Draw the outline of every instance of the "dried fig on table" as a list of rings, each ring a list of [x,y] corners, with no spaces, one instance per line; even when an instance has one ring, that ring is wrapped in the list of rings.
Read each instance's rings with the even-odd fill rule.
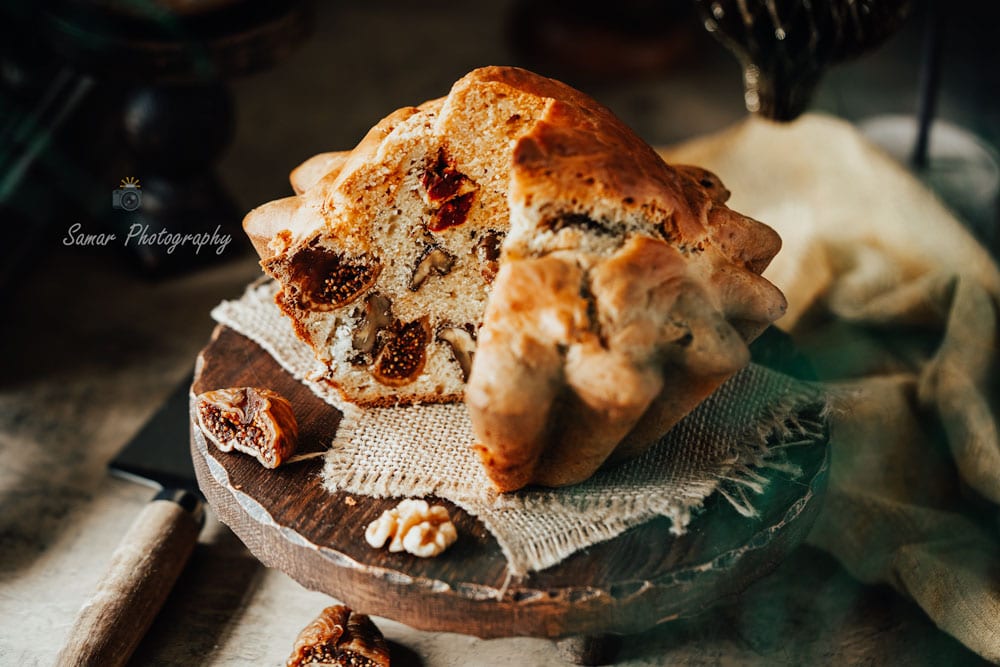
[[[286,663],[286,667],[390,667],[390,656],[388,646],[382,633],[367,615],[356,613],[342,604],[328,607],[300,633]]]
[[[269,389],[253,387],[237,387],[205,392],[197,396],[196,412],[199,425],[205,436],[224,452],[235,450],[254,456],[263,466],[273,469],[287,461],[297,449],[298,425],[291,406],[287,399]]]

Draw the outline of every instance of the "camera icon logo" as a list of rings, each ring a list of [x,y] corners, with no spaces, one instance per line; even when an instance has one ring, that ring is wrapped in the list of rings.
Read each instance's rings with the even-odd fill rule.
[[[112,208],[131,212],[137,210],[141,204],[141,187],[137,178],[129,176],[121,179],[119,188],[112,191]]]

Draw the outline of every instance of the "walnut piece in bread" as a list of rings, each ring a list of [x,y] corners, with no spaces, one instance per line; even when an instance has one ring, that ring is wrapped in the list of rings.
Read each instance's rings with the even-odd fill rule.
[[[382,633],[367,615],[356,613],[344,605],[334,605],[327,608],[302,631],[297,638],[291,654],[286,663],[287,667],[390,667],[390,656],[388,646]]]
[[[606,108],[567,85],[516,68],[487,66],[460,78],[447,97],[396,111],[374,127],[351,153],[318,155],[292,173],[293,185],[300,195],[261,206],[243,222],[267,272],[282,284],[276,301],[328,369],[326,378],[346,399],[366,407],[465,400],[473,422],[480,459],[498,490],[508,491],[533,483],[556,486],[582,481],[607,462],[639,454],[748,360],[747,343],[784,312],[784,296],[760,275],[781,245],[773,230],[726,207],[728,193],[715,175],[695,167],[669,166]]]

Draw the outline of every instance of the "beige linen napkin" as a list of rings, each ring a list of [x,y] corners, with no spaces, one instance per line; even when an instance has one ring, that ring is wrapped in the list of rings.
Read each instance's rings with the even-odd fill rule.
[[[944,630],[987,659],[1000,663],[1000,557],[996,505],[1000,500],[1000,442],[996,417],[997,321],[1000,275],[988,254],[918,180],[866,142],[851,124],[813,114],[786,126],[753,119],[719,135],[700,139],[665,152],[668,160],[698,164],[716,172],[733,193],[732,207],[771,224],[783,238],[785,245],[766,275],[788,295],[789,313],[781,322],[843,399],[834,414],[830,487],[824,508],[810,541],[831,553],[861,581],[886,583],[913,599]]]

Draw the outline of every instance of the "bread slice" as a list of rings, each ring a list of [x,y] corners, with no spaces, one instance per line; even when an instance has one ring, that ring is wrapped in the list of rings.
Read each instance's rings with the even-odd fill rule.
[[[511,159],[516,139],[542,115],[549,99],[520,89],[504,79],[502,68],[494,68],[460,79],[447,98],[396,111],[374,127],[350,154],[326,154],[309,160],[292,173],[293,187],[302,194],[260,206],[247,216],[243,225],[260,255],[263,268],[283,285],[277,303],[291,318],[298,336],[308,343],[330,370],[326,378],[348,400],[364,406],[461,401],[475,339],[508,225],[507,190]]]
[[[458,81],[447,97],[397,111],[376,125],[352,152],[316,155],[291,174],[298,196],[263,205],[243,222],[267,272],[282,283],[277,302],[328,369],[326,379],[353,403],[374,406],[467,400],[482,461],[499,490],[512,490],[530,483],[561,485],[583,480],[606,461],[639,453],[748,360],[746,343],[784,311],[784,298],[760,275],[781,244],[774,231],[725,207],[727,193],[716,176],[695,167],[670,167],[604,107],[567,85],[515,68],[492,67],[475,70]]]

